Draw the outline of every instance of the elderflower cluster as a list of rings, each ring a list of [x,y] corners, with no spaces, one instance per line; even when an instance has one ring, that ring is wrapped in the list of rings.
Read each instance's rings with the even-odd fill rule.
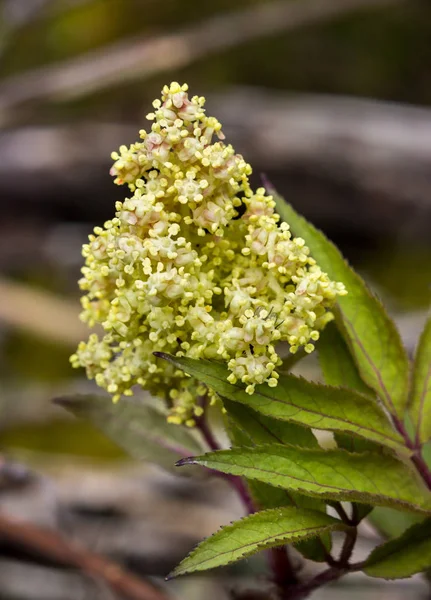
[[[294,237],[275,211],[275,202],[262,187],[253,192],[249,183],[251,168],[224,140],[220,123],[213,117],[205,116],[203,97],[189,98],[186,85],[173,84],[164,87],[161,100],[153,101],[154,111],[146,117],[152,122],[151,131],[140,130],[140,141],[113,153],[114,164],[111,170],[117,184],[128,183],[130,196],[116,205],[116,217],[96,229],[82,249],[85,260],[79,287],[84,291],[82,319],[90,325],[101,324],[104,331],[103,338],[93,333],[71,358],[72,365],[85,367],[88,375],[117,400],[123,395],[131,395],[133,386],[139,386],[167,399],[170,409],[169,421],[191,425],[202,410],[195,400],[204,391],[199,383],[171,365],[154,357],[154,351],[168,352],[173,355],[220,360],[228,364],[230,383],[243,382],[251,395],[256,384],[277,385],[277,367],[282,363],[276,351],[276,342],[287,341],[293,354],[301,347],[311,352],[322,328],[333,317],[328,310],[336,296],[346,294],[343,284],[330,281],[311,256],[303,239]]]

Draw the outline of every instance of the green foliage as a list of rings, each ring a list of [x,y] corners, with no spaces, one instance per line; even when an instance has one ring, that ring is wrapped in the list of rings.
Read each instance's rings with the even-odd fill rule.
[[[230,384],[227,380],[230,370],[221,362],[173,356],[160,351],[155,354],[218,394],[224,405],[226,426],[233,448],[185,458],[186,454],[202,452],[191,431],[166,423],[164,414],[146,406],[127,400],[114,407],[108,399],[93,396],[60,399],[59,403],[75,414],[92,422],[134,456],[149,458],[165,466],[182,456],[177,465],[200,465],[227,475],[231,484],[237,475],[246,479],[258,512],[227,526],[200,544],[173,572],[174,576],[226,565],[264,549],[291,543],[307,558],[328,563],[335,578],[351,570],[363,569],[370,576],[388,578],[406,577],[431,568],[431,473],[426,464],[427,441],[431,438],[431,318],[427,324],[418,346],[411,385],[409,379],[409,363],[396,328],[379,301],[368,289],[360,277],[350,268],[334,245],[278,197],[278,211],[291,225],[295,235],[303,237],[313,256],[330,277],[345,284],[349,294],[337,300],[334,323],[328,324],[317,344],[320,363],[326,385],[313,383],[287,373],[299,356],[289,356],[283,363],[277,385],[258,384],[250,396],[242,383]],[[364,563],[352,565],[350,559],[357,532],[354,527],[374,508],[371,519],[381,531],[393,539],[376,548]],[[338,448],[324,450],[319,446],[314,430],[332,431]],[[332,531],[345,530],[345,540],[338,560],[331,555]],[[341,519],[326,515],[327,505],[335,509]],[[351,511],[339,502],[352,503]],[[198,427],[203,423],[197,415]]]
[[[381,408],[370,398],[350,390],[319,385],[291,375],[281,375],[277,387],[270,387],[266,384],[257,386],[253,395],[247,394],[243,385],[239,383],[232,385],[226,381],[229,373],[224,364],[201,360],[199,361],[183,357],[179,358],[163,354],[158,354],[206,384],[220,395],[234,401],[243,403],[267,416],[297,423],[304,426],[327,430],[346,432],[357,435],[403,452],[405,448],[401,436],[393,430]]]
[[[317,448],[318,444],[317,440],[311,430],[291,422],[288,422],[268,417],[252,409],[244,404],[235,403],[224,398],[224,404],[231,425],[241,432],[242,445],[256,445],[268,443],[272,443],[291,444],[299,447],[310,448]]]
[[[356,366],[345,342],[339,332],[334,322],[328,324],[320,338],[318,346],[319,361],[324,377],[326,383],[333,386],[341,386],[348,389],[355,390],[365,395],[374,396],[373,392],[362,380]],[[336,432],[334,436],[338,446],[347,450],[359,452],[365,450],[378,450],[378,446],[368,440]]]
[[[345,529],[345,525],[340,521],[320,512],[285,507],[259,512],[237,521],[233,524],[225,527],[211,537],[202,542],[175,570],[171,576],[176,576],[226,565],[251,555],[261,550],[287,543],[306,539],[324,532]]]
[[[365,395],[374,396],[373,391],[365,384],[360,375],[347,346],[334,322],[330,322],[321,335],[317,346],[320,365],[322,369],[325,381],[328,385],[345,387],[359,392]]]
[[[272,419],[263,415],[244,405],[224,399],[224,406],[227,412],[228,430],[231,439],[235,445],[246,446],[253,446],[266,443],[287,443],[306,448],[318,448],[318,443],[311,430],[288,422]],[[311,498],[295,492],[291,492],[285,489],[277,488],[256,480],[249,480],[248,484],[254,500],[260,509],[265,509],[286,506],[292,506],[306,508],[326,512],[326,507],[324,502],[316,498]],[[295,544],[296,549],[308,559],[316,561],[324,561],[328,552],[331,548],[331,538],[329,533],[322,533],[318,538],[305,540]]]
[[[189,430],[167,423],[166,415],[152,407],[139,402],[124,399],[119,405],[112,404],[112,398],[95,395],[78,395],[58,398],[54,401],[65,408],[76,416],[89,421],[133,457],[138,459],[156,463],[168,469],[172,469],[174,463],[179,457],[203,450]]]
[[[320,338],[318,346],[319,361],[324,377],[326,383],[333,386],[340,386],[361,392],[366,395],[374,396],[373,392],[363,381],[360,376],[357,368],[350,353],[347,345],[338,330],[334,322],[328,324]],[[368,440],[336,432],[335,431],[334,437],[338,447],[354,452],[358,452],[371,450],[376,452],[380,450],[376,444]],[[355,510],[357,519],[360,520],[369,514],[374,507],[362,504],[356,506]]]
[[[431,437],[431,412],[430,408],[431,402],[431,316],[430,316],[421,335],[416,353],[413,372],[412,393],[410,409],[410,414],[416,430],[416,440],[420,443],[426,443]]]
[[[313,256],[330,277],[345,284],[349,294],[337,300],[337,318],[341,331],[349,346],[364,382],[376,392],[390,413],[403,420],[408,398],[409,372],[408,358],[395,325],[389,317],[378,299],[372,294],[363,281],[349,266],[339,251],[322,233],[309,223],[281,198],[277,197],[277,209],[282,218],[290,224],[295,235],[304,238]]]
[[[202,456],[183,459],[178,464],[197,464],[229,474],[240,475],[279,487],[328,500],[354,501],[384,506],[402,507],[406,510],[431,513],[431,497],[412,471],[405,464],[390,456],[370,452],[358,453],[350,453],[342,449],[329,450],[297,448],[293,446],[277,444],[270,444],[249,448],[237,448],[209,453]]]
[[[318,447],[317,441],[312,432],[295,424],[278,421],[264,416],[246,406],[231,402],[225,399],[224,403],[227,411],[228,431],[235,446],[256,446],[268,443],[290,443],[302,447]],[[287,505],[300,506],[317,510],[326,508],[324,503],[315,498],[311,498],[288,490],[274,487],[253,479],[248,482],[253,496],[259,508],[274,508]]]
[[[376,528],[383,538],[388,539],[400,536],[402,533],[412,525],[423,520],[423,516],[418,514],[402,512],[402,511],[386,507],[375,507],[369,518],[372,525]]]
[[[369,576],[391,579],[407,578],[414,574],[431,568],[431,519],[429,518],[424,521],[414,525],[408,529],[399,537],[391,540],[376,548],[370,555],[365,564],[364,570]]]

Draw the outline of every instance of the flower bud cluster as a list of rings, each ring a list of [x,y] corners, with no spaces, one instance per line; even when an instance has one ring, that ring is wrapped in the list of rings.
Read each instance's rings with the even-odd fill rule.
[[[96,228],[83,248],[85,260],[79,287],[84,291],[82,319],[92,326],[102,324],[103,338],[93,333],[87,342],[82,342],[71,359],[73,366],[85,366],[88,375],[117,400],[123,395],[131,395],[133,386],[139,386],[167,399],[170,407],[170,422],[192,424],[203,409],[195,403],[200,391],[199,384],[174,367],[155,358],[154,351],[163,351],[174,355],[225,361],[230,372],[230,383],[243,382],[251,395],[256,384],[277,385],[277,367],[282,363],[275,348],[278,342],[287,341],[293,354],[301,347],[311,352],[322,328],[333,317],[328,310],[336,297],[346,293],[343,285],[329,280],[310,255],[303,239],[293,237],[286,223],[281,223],[272,198],[262,187],[253,192],[249,183],[251,168],[231,146],[224,143],[220,122],[205,115],[203,97],[189,98],[186,85],[172,84],[163,88],[162,99],[153,102],[154,112],[146,116],[152,123],[150,132],[140,131],[140,141],[113,153],[114,164],[111,170],[117,184],[128,183],[130,196],[117,204],[115,218]]]

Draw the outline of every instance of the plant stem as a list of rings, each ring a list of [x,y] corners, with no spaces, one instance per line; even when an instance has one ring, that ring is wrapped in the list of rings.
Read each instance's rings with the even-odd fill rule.
[[[232,475],[225,475],[225,479],[231,484],[238,494],[243,504],[246,509],[248,514],[253,514],[256,510],[249,492],[244,482],[241,477],[236,476]]]
[[[333,502],[335,503],[331,503],[331,505],[337,513],[343,522],[347,524],[351,524],[351,520],[344,508],[340,502]]]
[[[396,429],[403,437],[407,447],[412,451],[411,461],[427,486],[430,491],[431,489],[431,472],[422,455],[420,446],[415,445],[410,438],[402,420],[397,417],[393,416],[393,421]]]
[[[297,582],[297,578],[295,574],[295,569],[291,563],[286,546],[274,547],[267,552],[271,570],[273,574],[273,580],[277,587],[281,590]],[[229,483],[235,489],[241,500],[248,514],[256,513],[256,508],[254,504],[244,480],[238,476],[215,472]],[[205,411],[203,415],[198,419],[196,425],[211,450],[220,450],[220,446],[208,424]],[[203,406],[205,407],[207,399],[203,399]]]
[[[411,460],[415,466],[418,472],[428,487],[431,491],[431,473],[420,451],[419,451],[411,457]]]
[[[330,568],[322,572],[311,580],[302,584],[297,585],[290,589],[285,598],[287,600],[302,600],[306,598],[314,591],[320,587],[329,583],[337,580],[350,571],[349,568],[330,567]]]
[[[268,556],[269,562],[273,575],[273,582],[276,584],[280,591],[284,590],[288,587],[295,585],[298,581],[295,571],[291,563],[286,546],[282,546],[276,547],[268,551]]]
[[[218,476],[229,482],[231,486],[235,489],[248,513],[251,514],[255,512],[255,508],[247,488],[243,480],[237,476],[216,472]],[[197,427],[205,441],[211,450],[215,451],[220,450],[220,446],[208,424],[205,412],[197,421]]]
[[[354,565],[349,564],[357,537],[357,517],[355,513],[355,504],[352,505],[352,517],[348,515],[341,503],[337,502],[332,504],[342,521],[351,526],[346,532],[346,536],[341,551],[339,559],[334,559],[326,549],[328,569],[319,574],[310,581],[303,583],[299,582],[296,574],[296,570],[292,564],[286,545],[270,549],[267,553],[272,574],[272,579],[277,587],[280,600],[302,600],[306,598],[315,590],[324,585],[340,578],[347,573],[361,568],[361,563]],[[235,489],[248,513],[252,514],[256,510],[244,480],[240,477],[216,472],[220,476],[226,480]],[[207,422],[206,411],[197,421],[197,427],[210,449],[214,451],[220,450],[220,446]],[[206,398],[202,398],[202,405],[206,409]],[[406,442],[411,443],[405,431]],[[431,486],[431,475],[426,467],[426,472],[430,477]],[[422,457],[416,456],[417,460],[419,458],[423,461]]]
[[[339,568],[343,568],[348,567],[349,561],[352,555],[353,550],[356,542],[357,536],[357,526],[347,531],[346,535],[338,563]]]
[[[202,436],[210,449],[215,451],[220,449],[220,446],[215,437],[211,429],[208,424],[205,413],[197,419],[197,429],[201,432]]]
[[[336,566],[332,566],[326,570],[320,573],[311,580],[295,586],[291,587],[286,597],[286,600],[303,600],[309,596],[315,590],[342,577],[346,574],[362,570],[364,566],[364,562],[360,562],[352,564],[347,564],[351,554],[351,551],[356,540],[356,527],[355,532],[350,536],[351,540],[347,544],[347,537],[341,554],[349,555],[345,564],[341,565],[341,557]]]

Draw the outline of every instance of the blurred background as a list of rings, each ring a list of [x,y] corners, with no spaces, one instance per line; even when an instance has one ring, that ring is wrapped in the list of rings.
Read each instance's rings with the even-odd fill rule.
[[[411,354],[429,306],[431,277],[431,3],[425,0],[146,0],[2,0],[0,10],[0,513],[45,526],[121,563],[139,575],[152,578],[164,576],[199,539],[241,514],[240,506],[221,482],[177,476],[152,465],[151,452],[145,462],[134,462],[91,426],[73,419],[50,401],[58,395],[95,391],[93,385],[69,366],[68,358],[80,339],[87,338],[86,328],[78,321],[80,248],[91,229],[113,215],[115,201],[124,199],[125,190],[112,184],[110,151],[133,142],[162,86],[171,81],[188,82],[192,94],[207,95],[207,111],[222,120],[226,137],[254,168],[254,185],[259,186],[263,173],[290,202],[331,237],[387,304]],[[0,521],[0,600],[55,600],[127,598],[109,588],[100,577],[83,575],[3,535]],[[247,586],[250,577],[264,573],[264,561],[257,559],[209,576],[170,583],[163,590],[179,600],[225,599],[230,586]],[[341,586],[315,595],[322,598],[404,598],[425,597],[426,588],[418,578],[399,584],[376,584],[356,575]],[[376,543],[376,531],[364,527],[362,544],[365,549]],[[388,514],[388,529],[403,529],[395,514]],[[318,377],[313,361],[304,365],[307,376]]]

